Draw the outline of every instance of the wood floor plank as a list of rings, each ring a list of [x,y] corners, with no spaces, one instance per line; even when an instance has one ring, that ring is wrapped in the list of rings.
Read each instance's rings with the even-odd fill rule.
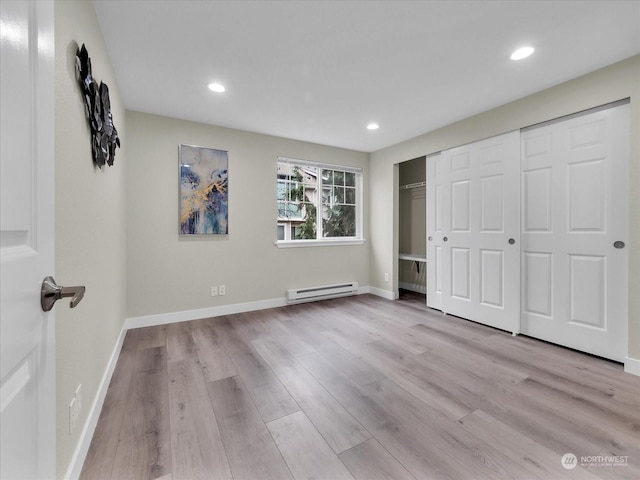
[[[505,350],[519,352],[520,356],[525,356],[526,360],[536,367],[551,373],[568,376],[576,379],[576,381],[598,385],[601,389],[613,395],[626,392],[636,395],[640,386],[640,377],[626,374],[620,364],[550,344],[523,336],[515,338],[496,336],[487,340],[487,344],[491,346],[493,351]]]
[[[317,349],[323,356],[335,366],[339,368],[348,376],[360,385],[366,385],[385,378],[383,374],[378,371],[370,365],[345,350],[334,342],[328,341]]]
[[[298,412],[270,422],[267,425],[296,480],[316,479],[337,480],[353,480],[352,476],[303,412]]]
[[[603,479],[610,480],[637,480],[640,476],[640,470],[639,466],[640,460],[637,455],[631,456],[623,455],[612,449],[604,449],[598,452],[596,456],[600,456],[607,457],[616,456],[621,458],[614,462],[607,458],[600,460],[596,460],[587,458],[583,468]],[[577,461],[581,462],[583,458],[579,457]]]
[[[248,343],[256,339],[269,337],[269,334],[263,324],[262,324],[256,320],[256,312],[246,312],[240,314],[234,315],[227,318],[232,327],[239,337]]]
[[[446,418],[389,380],[386,379],[364,387],[377,401],[385,405],[403,427],[407,435],[417,444],[426,446],[430,461],[439,465],[439,470],[454,478],[499,479],[527,478],[531,475],[517,462],[490,445],[470,434],[457,422]],[[414,475],[419,476],[411,467],[402,462]]]
[[[342,461],[356,480],[386,480],[390,479],[399,480],[415,480],[415,477],[408,472],[390,453],[381,446],[379,442],[373,438],[358,445],[347,451],[341,453],[339,456]]]
[[[166,346],[167,342],[167,335],[168,325],[163,325],[159,326],[146,327],[135,329],[138,331],[139,341],[137,347],[140,350],[148,348],[152,348]]]
[[[477,342],[466,345],[457,344],[442,345],[425,354],[418,357],[419,361],[428,363],[439,362],[442,368],[451,368],[458,372],[463,372],[495,388],[500,388],[505,385],[515,385],[530,377],[530,369],[520,368],[516,365],[500,362],[493,357],[488,357],[477,350]]]
[[[198,358],[206,381],[209,382],[233,376],[238,373],[231,358],[224,346],[221,337],[212,325],[213,321],[210,319],[195,323],[192,332]]]
[[[559,454],[494,418],[482,411],[478,410],[460,420],[461,425],[486,443],[496,446],[499,450],[513,459],[518,459],[520,464],[535,478],[546,479],[563,479],[598,480],[598,477],[579,466],[571,470],[564,468],[561,462],[563,455]]]
[[[192,480],[231,479],[232,475],[215,417],[201,370],[194,359],[187,359],[168,363],[169,383],[169,410],[171,426],[172,475],[174,480]]]
[[[615,449],[621,455],[628,455],[640,459],[640,422],[630,420],[629,415],[591,404],[587,401],[578,401],[573,397],[562,391],[548,386],[532,379],[528,379],[517,386],[516,391],[521,396],[529,397],[533,395],[542,402],[549,406],[550,412],[582,426],[582,428],[589,428],[593,439],[600,443],[602,448]],[[589,455],[586,451],[580,454]]]
[[[360,385],[365,385],[384,378],[382,374],[352,354],[322,333],[323,329],[314,323],[312,319],[307,319],[304,322],[288,320],[285,321],[289,329],[305,340],[308,344],[313,346],[315,350],[320,352],[329,360],[340,367],[344,371]]]
[[[257,353],[252,345],[244,340],[225,318],[215,323],[214,328],[224,343],[225,348],[229,353],[236,369],[253,400],[264,421],[270,421],[290,414],[300,410],[298,405],[290,394],[261,356]]]
[[[140,331],[136,329],[127,332],[116,365],[94,433],[80,476],[81,480],[95,480],[110,479],[118,446],[120,431],[132,381],[137,350],[140,338]]]
[[[143,479],[154,480],[170,466],[170,458],[168,465],[160,452],[156,450],[157,442],[156,435],[150,434],[142,437],[136,438],[129,436],[119,442],[111,478],[121,480],[139,480]],[[169,473],[161,477],[172,476]]]
[[[265,329],[273,340],[284,348],[287,352],[293,356],[303,355],[314,352],[316,350],[300,338],[290,329],[276,318],[274,312],[269,311],[265,311],[255,315],[258,321]]]
[[[208,391],[220,429],[228,460],[235,480],[274,479],[292,479],[291,474],[270,433],[253,403],[240,378],[236,376],[208,383]]]
[[[375,432],[389,428],[393,429],[395,420],[392,416],[387,414],[385,407],[378,404],[365,389],[350,378],[338,367],[333,364],[319,353],[315,353],[298,357],[297,361],[355,418],[370,432]]]
[[[417,368],[413,369],[405,367],[408,361],[416,367],[416,360],[404,359],[402,351],[385,342],[376,342],[365,344],[357,344],[344,339],[333,331],[322,332],[351,351],[350,352],[369,364],[385,376],[398,384],[450,419],[457,420],[472,412],[477,406],[469,403],[467,396],[456,396],[449,375],[445,373],[436,374],[430,377]]]
[[[458,476],[459,472],[453,469],[451,465],[454,460],[443,453],[443,446],[437,444],[438,438],[431,439],[432,429],[429,419],[433,414],[441,416],[425,404],[421,404],[413,413],[413,417],[407,421],[407,414],[401,408],[390,408],[392,403],[399,403],[406,396],[413,397],[396,384],[387,380],[380,381],[362,388],[349,379],[317,353],[302,357],[298,360],[344,405],[346,409],[372,433],[375,439],[413,475],[417,478],[450,479],[465,478]],[[382,382],[388,395],[380,398],[376,396],[377,388]],[[455,429],[456,421],[449,424]]]
[[[339,453],[352,447],[372,437],[361,424],[356,420],[308,373],[305,368],[278,345],[271,340],[259,339],[252,342],[257,351],[269,365],[294,398],[301,409],[305,413],[335,452]]]
[[[361,317],[357,315],[350,315],[345,319],[355,325],[368,329],[387,341],[405,350],[410,353],[417,355],[428,351],[432,345],[426,345],[424,341],[421,342],[417,332],[409,327],[403,326],[391,325],[385,321],[384,317],[379,317],[375,315],[370,315],[366,317]]]
[[[166,330],[168,359],[170,361],[182,360],[188,358],[193,358],[197,356],[196,345],[193,336],[193,323],[189,322],[181,322],[177,323],[173,323],[168,325]]]
[[[169,420],[168,389],[167,352],[165,347],[157,347],[137,351],[135,370],[119,436],[120,440],[116,454],[112,474],[113,478],[144,478],[153,479],[171,473],[171,436]]]
[[[424,428],[424,424],[406,425],[383,403],[370,394],[368,389],[361,387],[344,375],[321,356],[312,354],[300,358],[306,367],[345,407],[356,418],[373,434],[375,439],[412,474],[417,478],[442,479],[456,479],[442,467],[437,451],[430,448],[430,442],[425,440],[414,427]],[[368,386],[376,385],[377,382]]]
[[[495,395],[491,402],[486,404],[482,407],[484,411],[503,423],[520,432],[561,455],[568,452],[579,454],[586,452],[599,451],[602,447],[600,434],[590,426],[567,418],[564,414],[554,411],[552,404],[542,396],[520,395],[516,387],[510,391],[504,391]]]
[[[618,405],[629,407],[633,409],[637,412],[640,412],[640,396],[636,395],[626,392],[618,392],[611,397],[611,402]],[[593,387],[594,391],[598,388]]]
[[[374,317],[389,322],[398,327],[404,328],[422,324],[424,321],[424,314],[405,307],[404,302],[390,305],[386,302],[372,295],[355,297],[351,302],[345,302],[344,310],[350,312],[352,315],[365,318]]]

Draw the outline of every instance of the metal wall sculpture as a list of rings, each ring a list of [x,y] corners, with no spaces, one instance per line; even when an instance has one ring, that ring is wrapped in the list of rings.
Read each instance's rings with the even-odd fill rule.
[[[108,87],[103,81],[99,86],[93,78],[90,58],[84,44],[76,52],[76,76],[84,93],[85,110],[91,131],[92,139],[92,153],[94,162],[98,167],[102,167],[106,164],[113,166],[116,147],[120,147],[120,142],[116,128],[113,124]]]

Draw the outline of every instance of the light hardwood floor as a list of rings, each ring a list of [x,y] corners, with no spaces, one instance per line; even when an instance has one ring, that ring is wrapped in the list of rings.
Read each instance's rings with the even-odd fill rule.
[[[408,294],[396,303],[367,295],[128,331],[82,473],[81,479],[148,479],[177,480],[216,479],[452,479],[640,479],[640,378],[624,373],[618,364],[521,336],[513,338],[510,334],[427,309],[419,298]],[[576,455],[576,467],[567,470],[560,460],[567,453]],[[616,455],[617,465],[607,465],[612,459],[596,457]]]

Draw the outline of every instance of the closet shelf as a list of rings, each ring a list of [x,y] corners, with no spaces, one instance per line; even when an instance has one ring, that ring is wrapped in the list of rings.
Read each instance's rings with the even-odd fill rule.
[[[420,254],[402,253],[398,253],[398,259],[407,261],[411,261],[415,262],[418,275],[420,272],[420,263],[427,263],[426,255]]]

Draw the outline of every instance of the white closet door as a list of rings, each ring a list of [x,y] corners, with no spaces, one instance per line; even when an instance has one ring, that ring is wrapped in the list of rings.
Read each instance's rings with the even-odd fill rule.
[[[615,360],[623,361],[627,351],[628,281],[628,248],[617,242],[628,243],[629,106],[623,105],[525,131],[522,135],[522,333]]]
[[[426,174],[427,216],[426,220],[427,230],[427,245],[426,302],[428,307],[442,310],[442,293],[443,289],[442,270],[443,249],[442,244],[442,223],[443,219],[442,200],[444,169],[440,153],[427,157]]]
[[[431,161],[427,175],[428,185],[428,211],[436,218],[430,223],[428,249],[433,254],[427,258],[434,263],[435,289],[441,284],[441,301],[436,297],[435,303],[440,303],[440,309],[447,313],[513,332],[519,329],[519,290],[520,273],[519,250],[519,132],[516,131],[442,152],[439,158]],[[434,175],[432,187],[429,182],[429,174]]]

